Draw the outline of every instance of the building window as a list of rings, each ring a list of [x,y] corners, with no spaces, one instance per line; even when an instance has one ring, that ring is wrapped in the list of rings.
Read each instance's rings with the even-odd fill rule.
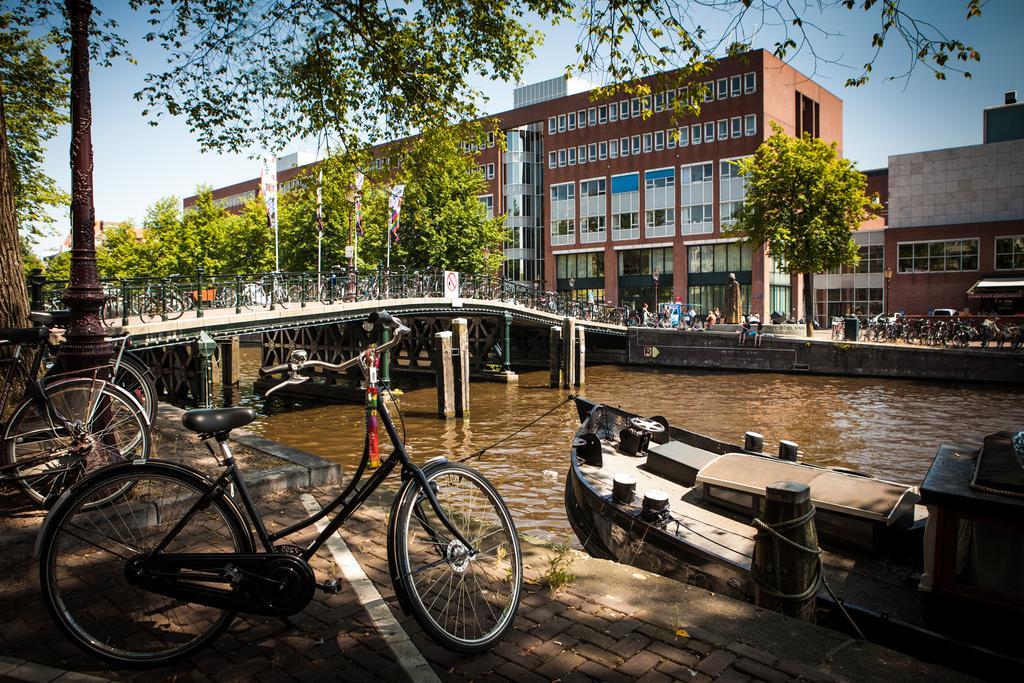
[[[563,168],[566,164],[566,150],[563,149],[558,151],[558,166]]]
[[[558,120],[558,131],[563,133],[566,129],[566,117],[563,113],[563,115],[559,115]]]
[[[701,124],[693,124],[691,127],[691,144],[698,145],[702,143]]]
[[[578,160],[580,164],[586,163],[587,160],[586,147],[585,145],[581,145],[577,147],[577,152]]]
[[[641,153],[641,135],[633,135],[632,138],[632,154],[637,155]]]
[[[739,74],[730,78],[730,91],[731,97],[736,97],[742,95],[742,78]]]
[[[590,143],[588,146],[588,156],[590,162],[597,162],[597,147],[596,143]]]
[[[570,147],[568,150],[568,165],[576,165],[577,161],[576,148]]]
[[[608,110],[607,105],[601,105],[598,109],[598,122],[601,124],[605,124],[608,120]]]
[[[570,183],[551,185],[551,245],[575,244],[575,183]]]
[[[597,123],[597,112],[596,107],[590,107],[588,111],[588,126],[595,126]]]
[[[630,104],[628,100],[624,100],[619,103],[619,118],[623,120],[628,119],[630,115]]]
[[[689,143],[689,127],[685,126],[678,129],[678,146],[681,147],[687,146]]]
[[[604,242],[606,237],[606,178],[580,181],[580,243]]]
[[[486,213],[487,218],[489,219],[494,217],[493,208],[493,195],[483,195],[477,197],[480,202],[484,205]]]
[[[617,121],[618,117],[618,105],[614,103],[607,105],[607,114],[609,122],[613,122]]]
[[[631,114],[633,118],[641,116],[642,106],[640,98],[633,98],[631,101]]]
[[[841,287],[843,288],[815,289],[815,317],[821,325],[826,325],[834,317],[843,317],[849,315],[875,315],[883,312],[883,288],[859,287]]]
[[[739,281],[744,313],[749,313],[751,300],[752,250],[749,245],[734,242],[711,245],[692,246],[687,249],[687,259],[688,281],[687,302],[697,307],[701,313],[706,313],[716,307],[723,309],[729,273],[734,273]]]
[[[715,97],[715,84],[712,80],[704,83],[705,90],[704,97],[704,101],[705,103],[714,101]]]
[[[722,78],[717,81],[717,99],[721,100],[727,98],[729,94],[728,91],[728,79]]]
[[[673,236],[675,231],[675,172],[673,168],[645,172],[645,237],[660,237]]]
[[[744,93],[747,94],[754,93],[756,90],[756,73],[752,72],[744,74]]]
[[[618,157],[619,142],[616,138],[609,141],[609,157],[613,159]]]
[[[603,160],[607,158],[607,142],[603,141],[598,143],[598,159]]]
[[[672,149],[676,148],[678,140],[676,131],[670,130],[662,134],[666,137],[666,146],[668,149]]]
[[[488,133],[488,142],[487,144],[488,148],[493,148],[495,143],[495,136],[493,131],[492,131]]]
[[[757,127],[757,114],[750,114],[745,116],[744,117],[744,132],[745,136],[752,136],[756,135]]]
[[[651,152],[652,148],[652,133],[644,133],[643,136],[643,152],[647,153]]]
[[[655,270],[659,271],[659,275],[673,275],[673,260],[671,247],[663,247],[659,248],[622,250],[618,252],[618,274],[622,276],[652,275]]]
[[[575,112],[569,112],[567,116],[568,124],[568,130],[574,130],[576,127],[576,116]]]
[[[642,98],[642,108],[644,112],[650,112],[652,109],[652,100],[650,95],[647,95]]]
[[[624,157],[629,156],[629,138],[620,138],[620,155]]]
[[[681,235],[712,233],[714,229],[713,218],[713,174],[714,164],[710,162],[682,166],[680,179],[681,185]]]
[[[556,279],[563,279],[574,278],[578,279],[600,277],[604,277],[604,252],[597,251],[587,253],[556,255]]]
[[[611,186],[612,240],[635,239],[639,237],[639,173],[632,173],[611,177]]]
[[[654,134],[654,149],[657,151],[664,149],[665,143],[665,135],[664,131],[656,131]]]
[[[548,122],[548,134],[555,134],[557,130],[557,117],[549,117]]]
[[[713,121],[711,122],[706,122],[704,125],[704,142],[713,142],[715,139],[715,125]]]
[[[664,110],[665,97],[663,92],[659,92],[654,95],[654,112],[660,112]]]
[[[719,190],[720,212],[720,225],[724,226],[734,224],[734,216],[742,205],[745,195],[746,178],[739,173],[738,160],[720,160],[719,165]]]
[[[487,167],[486,176],[488,180],[493,180],[495,176],[495,163],[488,163],[486,169]]]
[[[579,110],[577,113],[578,127],[582,129],[586,127],[586,110]]]
[[[729,123],[727,119],[722,119],[717,122],[718,134],[718,140],[726,140],[729,136]]]
[[[979,239],[964,239],[962,240],[950,240],[902,243],[898,243],[898,273],[915,273],[965,271],[978,271],[978,257]]]
[[[557,151],[550,151],[548,154],[548,162],[549,168],[556,168],[557,164]]]
[[[995,270],[1024,270],[1024,235],[1012,236],[996,237],[995,242]]]
[[[676,89],[671,89],[665,92],[665,107],[670,110],[672,109],[674,102],[676,98]]]

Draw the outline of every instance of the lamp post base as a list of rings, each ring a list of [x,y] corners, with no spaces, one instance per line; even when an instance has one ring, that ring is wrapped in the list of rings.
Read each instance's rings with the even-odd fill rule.
[[[354,302],[357,298],[357,290],[356,273],[352,270],[350,270],[347,278],[345,292],[345,302]]]

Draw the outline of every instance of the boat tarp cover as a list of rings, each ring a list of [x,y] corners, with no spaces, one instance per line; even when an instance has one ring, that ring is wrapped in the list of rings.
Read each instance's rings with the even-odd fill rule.
[[[1024,470],[1014,452],[1011,432],[997,432],[987,436],[979,456],[972,486],[1024,494]]]
[[[763,495],[767,486],[780,481],[791,481],[808,484],[811,490],[811,499],[816,506],[853,516],[883,521],[890,523],[906,505],[913,504],[918,498],[912,487],[865,477],[860,477],[781,461],[777,461],[736,453],[721,456],[701,470],[697,478],[697,482]]]

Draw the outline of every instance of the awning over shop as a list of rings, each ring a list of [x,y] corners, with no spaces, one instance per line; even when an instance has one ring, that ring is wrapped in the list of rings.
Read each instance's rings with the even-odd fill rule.
[[[1015,298],[1024,297],[1024,278],[1013,277],[1009,278],[985,278],[978,281],[967,290],[967,296],[974,299],[989,298]]]

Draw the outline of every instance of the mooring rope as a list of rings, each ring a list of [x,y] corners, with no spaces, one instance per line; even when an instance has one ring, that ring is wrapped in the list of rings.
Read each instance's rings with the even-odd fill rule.
[[[822,552],[821,548],[809,548],[786,537],[780,533],[803,526],[811,522],[815,514],[813,505],[806,513],[791,520],[770,524],[756,518],[752,520],[752,525],[758,530],[755,536],[755,542],[764,535],[768,536],[772,543],[775,586],[770,585],[756,572],[752,571],[751,574],[756,584],[765,592],[774,597],[785,600],[801,601],[809,598],[817,592],[819,584],[824,587],[860,640],[866,641],[864,634],[848,612],[842,602],[833,591],[826,580],[821,557]],[[782,579],[781,581],[780,541],[799,551],[814,555],[815,559],[814,579],[804,591],[796,594],[788,594],[781,591]]]
[[[561,401],[543,414],[526,424],[510,434],[487,446],[457,461],[463,463],[481,456],[489,450],[511,439],[528,428],[539,422],[559,409],[566,404],[575,399],[574,395],[570,394],[567,398]]]

